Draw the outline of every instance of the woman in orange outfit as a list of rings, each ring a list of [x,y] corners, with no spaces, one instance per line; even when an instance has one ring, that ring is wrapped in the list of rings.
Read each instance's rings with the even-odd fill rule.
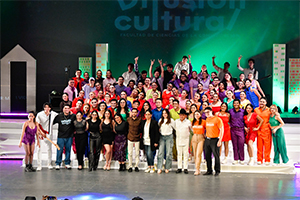
[[[270,155],[272,143],[272,138],[270,125],[269,120],[271,114],[270,109],[266,106],[267,102],[267,100],[265,97],[261,97],[259,103],[259,107],[254,110],[257,115],[263,119],[263,123],[259,129],[258,128],[257,145],[257,164],[260,165],[263,163],[263,159],[265,159],[265,164],[268,165],[270,164]]]

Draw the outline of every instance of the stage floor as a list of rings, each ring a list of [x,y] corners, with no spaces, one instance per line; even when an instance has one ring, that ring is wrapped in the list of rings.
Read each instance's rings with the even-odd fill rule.
[[[295,175],[264,174],[221,173],[219,177],[209,176],[193,176],[192,171],[187,175],[182,173],[178,175],[174,171],[167,174],[146,174],[142,171],[129,173],[116,170],[106,171],[100,170],[93,172],[88,172],[87,170],[79,171],[75,169],[70,170],[62,169],[58,171],[45,169],[39,172],[24,173],[21,161],[1,161],[0,162],[0,174],[1,178],[0,189],[0,200],[12,199],[16,200],[23,199],[27,196],[34,196],[40,200],[42,195],[54,195],[61,199],[83,199],[87,200],[92,199],[131,199],[136,196],[139,196],[146,200],[171,199],[300,199],[300,168]]]

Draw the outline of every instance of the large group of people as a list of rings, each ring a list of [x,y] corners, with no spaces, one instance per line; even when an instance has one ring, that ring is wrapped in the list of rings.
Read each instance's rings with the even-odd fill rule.
[[[94,79],[86,71],[81,79],[82,71],[77,69],[75,76],[69,80],[68,85],[64,90],[59,114],[51,110],[51,106],[48,102],[43,105],[44,110],[35,115],[33,111],[29,113],[29,120],[24,123],[22,134],[19,146],[24,145],[26,155],[25,160],[26,166],[25,171],[36,171],[32,166],[32,161],[35,143],[35,135],[37,135],[38,153],[38,165],[37,170],[41,170],[41,148],[48,148],[48,168],[53,169],[51,162],[51,143],[45,137],[53,140],[53,124],[58,124],[58,133],[57,144],[60,148],[57,152],[55,169],[60,170],[63,152],[65,155],[64,165],[67,169],[71,169],[70,156],[72,149],[77,156],[79,170],[83,169],[85,156],[89,161],[88,171],[97,170],[100,157],[105,158],[104,170],[110,171],[112,160],[119,161],[119,171],[138,172],[140,155],[145,156],[148,166],[145,173],[169,173],[172,167],[172,161],[176,160],[178,164],[177,173],[188,173],[188,162],[190,157],[194,157],[195,163],[195,175],[199,175],[203,155],[208,171],[203,175],[213,175],[212,164],[212,154],[215,161],[215,176],[219,175],[221,169],[220,165],[228,163],[229,141],[232,142],[234,158],[233,165],[255,165],[253,143],[257,138],[257,164],[270,165],[270,152],[273,138],[275,155],[273,163],[279,165],[281,156],[283,163],[288,163],[288,159],[282,127],[284,123],[280,117],[276,105],[267,106],[267,100],[258,80],[258,71],[254,68],[255,60],[249,59],[249,68],[240,67],[241,55],[238,59],[238,69],[242,71],[237,80],[229,73],[230,65],[227,61],[222,69],[215,64],[216,57],[212,56],[212,64],[217,72],[208,73],[206,65],[202,65],[200,73],[192,69],[191,56],[183,56],[182,60],[174,65],[164,63],[158,58],[159,67],[154,67],[155,60],[150,60],[149,73],[144,70],[140,72],[138,66],[139,57],[134,58],[134,63],[128,63],[128,70],[116,79],[112,75],[112,70],[107,70],[106,77],[102,78],[102,72],[98,70]],[[246,164],[244,149],[246,143],[250,159]],[[224,145],[224,160],[220,161],[221,149]],[[157,155],[157,166],[154,162]]]

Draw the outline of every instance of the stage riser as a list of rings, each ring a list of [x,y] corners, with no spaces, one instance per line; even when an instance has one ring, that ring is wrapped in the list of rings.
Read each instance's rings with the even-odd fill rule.
[[[23,158],[25,153],[23,148],[18,147],[20,137],[22,129],[22,125],[25,120],[14,120],[14,123],[8,123],[3,121],[3,118],[0,123],[0,154],[2,158],[9,157],[19,158]],[[292,162],[300,162],[300,137],[298,136],[299,128],[298,124],[286,124],[283,128],[285,132],[285,136],[286,140],[288,155]],[[47,166],[47,155],[46,148],[43,148],[42,154],[43,166]],[[233,160],[233,151],[231,141],[229,144],[229,159],[228,163],[231,163]],[[56,142],[57,134],[57,124],[54,128],[53,136],[53,141]],[[53,153],[52,158],[54,162],[56,158],[56,148],[52,145],[52,151]],[[247,152],[247,148],[246,144],[244,148],[245,152],[245,161],[249,161],[249,157]],[[74,162],[78,163],[72,150],[71,156],[72,154],[72,159],[76,167],[77,166]],[[272,145],[271,158],[275,157],[274,156],[274,151]],[[221,155],[221,159],[225,158],[224,157],[224,147]],[[257,148],[254,148],[254,154],[256,159]],[[36,152],[34,155],[35,162],[36,160]],[[253,146],[256,147],[256,141]],[[191,168],[194,169],[194,167]]]

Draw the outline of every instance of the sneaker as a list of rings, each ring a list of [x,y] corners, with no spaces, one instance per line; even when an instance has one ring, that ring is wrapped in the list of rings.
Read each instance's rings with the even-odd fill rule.
[[[222,164],[227,164],[227,158],[226,156],[222,162]]]
[[[55,168],[56,170],[60,170],[60,166],[58,165],[56,165]]]
[[[139,172],[139,168],[137,167],[135,167],[135,172]]]
[[[244,161],[240,161],[240,164],[243,165],[246,163]]]
[[[100,161],[106,160],[105,159],[103,154],[100,154]]]
[[[254,159],[250,159],[250,161],[248,163],[249,166],[253,166],[254,164]]]
[[[53,168],[52,164],[51,166],[50,164],[48,167],[49,170],[52,170]]]
[[[40,167],[39,165],[36,170],[37,171],[41,171],[42,169],[41,165]]]
[[[65,165],[65,168],[69,170],[71,170],[73,168],[69,165]]]
[[[268,166],[270,165],[270,162],[265,162],[265,165]]]
[[[153,168],[151,168],[150,173],[155,173],[155,169]]]
[[[128,172],[132,172],[133,171],[131,167],[128,169]]]
[[[263,162],[259,161],[258,160],[257,165],[261,165],[262,163]]]
[[[148,167],[148,168],[143,172],[148,173],[151,171],[151,168]]]
[[[237,159],[236,161],[235,159],[232,163],[232,165],[237,165],[238,163]]]

